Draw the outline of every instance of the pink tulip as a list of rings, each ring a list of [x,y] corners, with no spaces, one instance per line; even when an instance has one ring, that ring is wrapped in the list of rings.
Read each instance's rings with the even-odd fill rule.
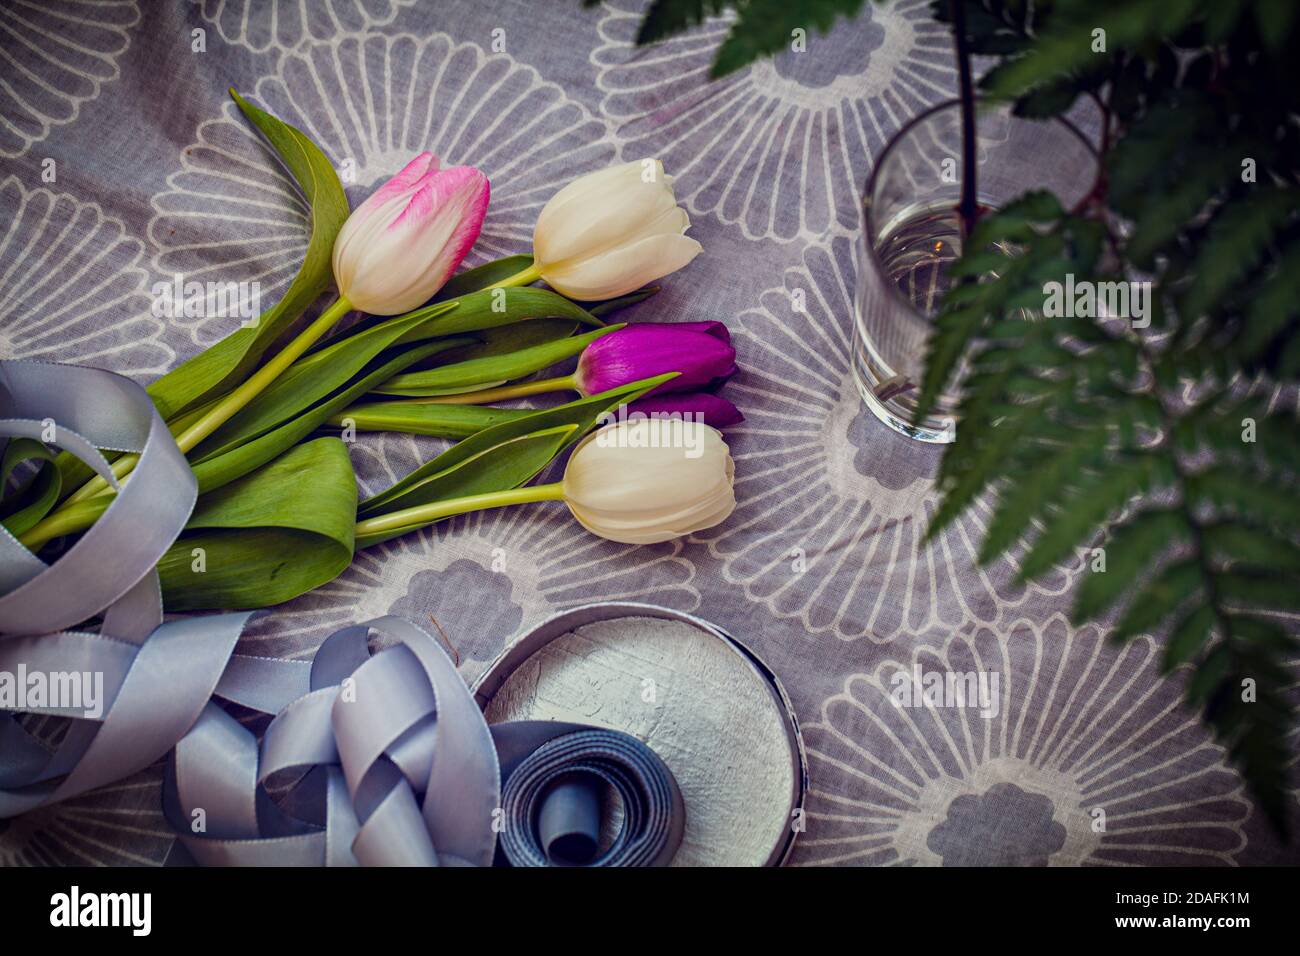
[[[336,238],[333,254],[333,270],[339,290],[355,309],[372,314],[391,315],[412,310],[430,299],[451,276],[478,237],[489,204],[490,182],[478,169],[463,166],[441,169],[437,157],[424,151],[363,202],[347,219]]]

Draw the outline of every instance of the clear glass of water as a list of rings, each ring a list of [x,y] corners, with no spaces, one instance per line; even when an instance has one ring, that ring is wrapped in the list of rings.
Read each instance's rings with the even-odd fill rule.
[[[963,177],[960,103],[955,100],[936,105],[907,123],[887,145],[871,172],[863,203],[863,227],[857,250],[853,358],[854,374],[866,405],[888,426],[912,438],[929,442],[951,442],[956,437],[956,394],[942,394],[933,412],[922,422],[913,423],[929,332],[949,283],[948,268],[961,254],[961,232],[958,211]],[[1013,116],[1007,108],[981,105],[977,115],[977,201],[982,211],[995,209],[1029,190],[1044,189],[1054,193],[1067,209],[1082,201],[1096,184],[1098,153],[1080,129],[1065,120],[1038,121]]]

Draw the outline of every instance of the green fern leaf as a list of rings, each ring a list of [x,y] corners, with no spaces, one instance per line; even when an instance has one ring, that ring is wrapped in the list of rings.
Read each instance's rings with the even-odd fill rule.
[[[1183,313],[1190,319],[1198,317],[1220,302],[1223,296],[1258,264],[1266,247],[1276,231],[1292,215],[1294,203],[1289,202],[1285,189],[1264,188],[1246,198],[1229,205],[1216,216],[1192,268],[1193,281],[1181,303]]]
[[[1209,639],[1215,622],[1215,613],[1213,607],[1208,604],[1199,604],[1180,619],[1171,631],[1162,659],[1162,672],[1168,674],[1179,666],[1192,660],[1196,657]]]
[[[1163,620],[1172,615],[1194,594],[1201,588],[1203,582],[1201,566],[1195,557],[1178,561],[1166,567],[1152,580],[1136,592],[1112,635],[1117,640],[1125,640],[1155,627]]]
[[[1076,589],[1072,618],[1077,623],[1098,616],[1110,607],[1157,563],[1157,559],[1171,546],[1187,538],[1189,531],[1185,515],[1179,509],[1150,509],[1139,513],[1119,526],[1104,546],[1105,563],[1104,570],[1092,570]]]
[[[1130,454],[1116,459],[1099,472],[1085,476],[1075,484],[1074,492],[1047,521],[1044,530],[1034,541],[1020,569],[1018,580],[1026,581],[1042,573],[1067,556],[1072,549],[1093,533],[1111,515],[1136,496],[1150,489],[1154,484],[1168,481],[1168,463],[1159,457],[1142,454]]]

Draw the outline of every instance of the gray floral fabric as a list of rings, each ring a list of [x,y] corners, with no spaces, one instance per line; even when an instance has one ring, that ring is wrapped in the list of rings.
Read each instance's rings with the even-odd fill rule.
[[[285,289],[307,245],[307,209],[224,93],[232,85],[312,136],[338,166],[354,203],[423,148],[492,178],[492,208],[471,262],[527,250],[537,211],[570,178],[615,162],[657,155],[672,174],[705,252],[632,318],[728,321],[743,370],[725,389],[748,418],[727,435],[736,460],[738,508],[728,522],[686,540],[638,549],[590,537],[558,507],[538,506],[467,516],[363,552],[337,580],[257,620],[245,650],[301,658],[339,624],[391,612],[443,625],[471,680],[514,634],[558,610],[595,600],[636,599],[694,612],[729,629],[766,660],[791,693],[807,743],[812,788],[794,865],[1021,865],[1244,864],[1300,860],[1300,853],[1277,842],[1218,747],[1179,701],[1181,678],[1159,679],[1159,647],[1146,637],[1117,648],[1099,626],[1073,627],[1064,614],[1084,555],[1028,586],[1014,585],[1015,559],[974,565],[988,507],[979,504],[934,543],[922,544],[938,452],[890,433],[863,410],[848,361],[859,193],[873,158],[907,117],[952,94],[955,82],[947,33],[929,18],[927,0],[896,0],[795,49],[714,83],[706,77],[725,19],[649,49],[633,47],[642,0],[610,0],[588,11],[575,0],[10,0],[0,5],[0,51],[11,64],[0,106],[0,355],[97,365],[148,380],[231,331],[231,318],[156,318],[149,290],[173,277],[259,282],[264,303]],[[90,795],[0,824],[0,864],[158,864],[171,843],[159,810],[157,769]],[[376,434],[351,446],[363,491],[379,491],[436,452],[438,441]],[[997,674],[985,707],[900,704],[900,675]]]

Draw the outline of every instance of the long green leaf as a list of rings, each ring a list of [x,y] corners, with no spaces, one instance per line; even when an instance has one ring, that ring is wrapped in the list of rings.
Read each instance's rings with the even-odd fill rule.
[[[57,455],[54,451],[35,439],[20,437],[11,440],[5,447],[3,457],[0,461],[0,506],[0,523],[13,535],[20,535],[44,518],[58,501],[61,489],[61,474],[55,463]],[[39,468],[30,478],[9,494],[3,494],[17,468],[26,461],[40,461]]]
[[[284,296],[260,317],[255,327],[240,329],[157,380],[147,389],[163,416],[168,419],[187,408],[242,381],[258,363],[267,349],[308,306],[332,285],[331,253],[336,235],[349,214],[346,196],[332,163],[317,146],[300,131],[244,100],[233,88],[229,92],[244,114],[263,134],[298,183],[311,211],[311,232],[304,261]]]
[[[503,490],[520,486],[542,471],[573,438],[579,427],[576,423],[543,429],[507,440],[488,448],[432,477],[419,487],[419,493],[429,501],[447,500]],[[429,521],[418,521],[405,527],[360,536],[355,543],[358,550],[389,540],[428,525]]]
[[[434,302],[440,302],[455,298],[479,291],[511,277],[523,271],[532,265],[535,259],[530,255],[515,255],[492,261],[474,268],[465,270],[451,278],[437,293]]]
[[[348,382],[385,350],[397,346],[411,330],[428,320],[410,316],[399,321],[382,323],[357,334],[341,338],[327,348],[299,359],[249,404],[190,453],[196,462],[221,454],[249,441],[291,418]],[[440,307],[445,311],[455,309],[451,304]]]
[[[579,354],[593,341],[625,326],[613,325],[580,335],[541,344],[506,354],[483,356],[429,370],[398,375],[375,390],[379,393],[415,397],[433,396],[465,392],[523,378]]]
[[[329,426],[343,428],[349,421],[358,432],[388,431],[455,439],[465,438],[487,427],[531,414],[530,409],[513,409],[474,405],[432,404],[414,404],[406,402],[381,402],[357,406],[331,417],[328,422]]]
[[[220,487],[266,464],[325,424],[329,418],[347,407],[377,384],[401,369],[441,351],[453,349],[460,340],[453,338],[424,344],[397,354],[387,360],[377,364],[365,374],[325,401],[265,434],[192,465],[192,469],[198,481],[200,494]]]

